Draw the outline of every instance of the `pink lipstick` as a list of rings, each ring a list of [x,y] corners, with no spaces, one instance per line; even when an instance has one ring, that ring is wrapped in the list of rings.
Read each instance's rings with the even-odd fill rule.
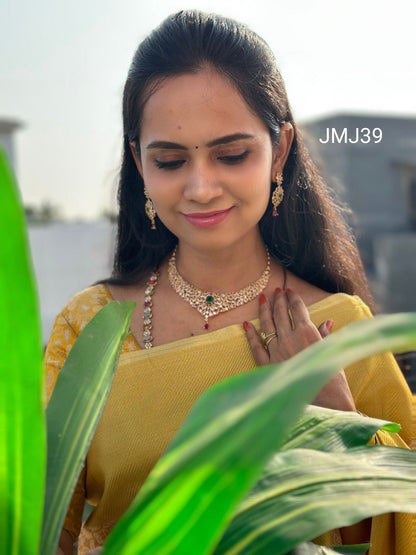
[[[184,214],[183,215],[188,222],[197,227],[207,228],[217,225],[225,220],[231,211],[233,207],[225,210],[220,210],[207,212]]]

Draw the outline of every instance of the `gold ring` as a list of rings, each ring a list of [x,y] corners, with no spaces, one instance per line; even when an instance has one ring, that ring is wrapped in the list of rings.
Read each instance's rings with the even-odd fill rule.
[[[274,338],[278,339],[278,334],[274,332],[275,333],[268,334],[265,339],[264,342],[265,347],[268,351],[268,347],[270,343]]]
[[[275,338],[277,339],[278,338],[278,334],[275,332],[274,332],[267,334],[263,332],[261,332],[260,335],[261,338],[265,349],[268,350],[268,346],[273,339]]]

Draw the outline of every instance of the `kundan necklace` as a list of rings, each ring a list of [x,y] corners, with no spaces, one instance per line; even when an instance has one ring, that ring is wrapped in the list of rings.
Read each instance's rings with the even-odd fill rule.
[[[232,309],[243,305],[254,299],[264,290],[268,283],[270,276],[270,255],[266,246],[267,260],[267,264],[266,268],[258,280],[252,283],[243,289],[232,293],[217,293],[210,291],[203,292],[183,279],[179,273],[176,266],[176,247],[168,263],[168,275],[170,284],[177,294],[181,297],[200,313],[205,321],[204,329],[209,329],[208,319],[222,312],[226,312]]]

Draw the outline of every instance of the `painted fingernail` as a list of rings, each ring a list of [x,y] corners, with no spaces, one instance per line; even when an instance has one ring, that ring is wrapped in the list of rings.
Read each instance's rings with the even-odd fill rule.
[[[326,322],[326,326],[329,331],[331,331],[333,324],[333,320],[329,320]]]
[[[278,286],[275,290],[275,294],[279,294],[281,292],[281,288],[279,287]]]
[[[261,306],[266,300],[266,298],[264,294],[262,293],[261,292],[259,300]]]
[[[288,288],[287,290],[286,288],[286,294],[289,294],[291,291],[292,290]]]
[[[243,326],[246,332],[247,330],[248,332],[249,326],[249,325],[247,321],[245,321],[243,322]]]

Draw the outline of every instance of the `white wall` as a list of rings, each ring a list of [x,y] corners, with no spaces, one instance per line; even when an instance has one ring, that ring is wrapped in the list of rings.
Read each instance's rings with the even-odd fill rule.
[[[111,272],[113,247],[115,234],[115,228],[107,219],[93,222],[55,222],[50,224],[29,226],[29,238],[38,286],[40,302],[44,345],[48,341],[53,324],[57,314],[74,294],[86,288],[96,281],[109,276]]]

